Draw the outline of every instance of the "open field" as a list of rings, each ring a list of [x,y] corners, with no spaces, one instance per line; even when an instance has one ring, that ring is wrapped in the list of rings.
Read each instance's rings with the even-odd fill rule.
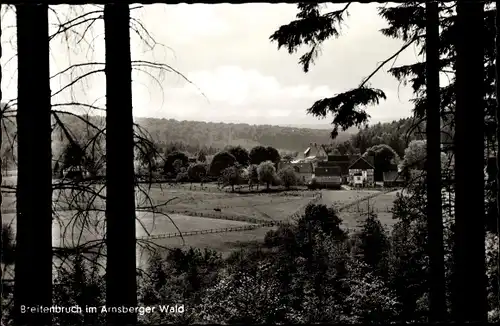
[[[389,228],[391,228],[396,222],[392,217],[392,213],[393,203],[397,196],[398,191],[393,191],[388,193],[382,193],[372,198],[368,199],[341,211],[340,216],[343,220],[345,227],[351,230],[354,230],[358,228],[360,223],[364,220],[364,215],[369,209],[377,215],[382,224]]]
[[[246,226],[251,224],[246,222],[185,216],[176,214],[169,214],[170,220],[165,216],[148,213],[138,212],[138,220],[136,223],[136,230],[137,237],[142,237],[148,235],[156,235],[168,233],[173,233],[195,231],[214,229],[220,229],[233,227]],[[102,229],[104,217],[103,212],[88,212],[89,219],[90,223],[83,228],[81,222],[84,218],[83,213],[80,217],[76,212],[68,211],[58,212],[63,224],[70,226],[66,229],[57,222],[53,223],[53,246],[66,245],[72,245],[74,240],[76,244],[99,239],[103,237]],[[4,222],[11,223],[15,232],[16,224],[14,214],[6,214],[1,217]],[[62,238],[64,242],[61,243]]]
[[[233,220],[249,218],[265,221],[284,221],[312,200],[316,192],[304,190],[297,190],[279,193],[242,193],[218,190],[216,184],[206,184],[202,190],[199,184],[179,184],[172,186],[165,184],[154,184],[150,187],[142,186],[137,192],[137,204],[138,208],[156,205],[158,210],[169,214],[178,229],[166,217],[158,214],[154,219],[152,213],[137,213],[141,222],[137,222],[137,237],[172,233],[220,229],[252,225],[248,222]],[[349,229],[356,229],[368,205],[374,209],[383,223],[389,226],[393,224],[392,215],[388,212],[392,207],[392,203],[395,198],[395,192],[386,194],[375,190],[321,190],[322,198],[318,203],[342,209],[346,205],[356,202],[360,202],[340,212],[344,226]],[[262,241],[269,227],[262,227],[257,229],[232,232],[201,234],[184,237],[184,241],[179,237],[152,240],[153,242],[170,247],[182,247],[191,246],[201,248],[207,247],[218,250],[226,254],[245,244]],[[86,207],[89,201],[93,201],[92,207],[102,211],[91,213],[91,221],[79,243],[102,238],[101,232],[104,218],[104,200],[93,195],[80,193],[77,201],[80,208]],[[66,203],[78,192],[66,190],[55,190],[54,195],[54,208],[67,225],[75,211],[59,211],[72,208]],[[56,247],[61,244],[62,237],[67,245],[71,244],[71,237],[76,239],[80,236],[81,224],[73,223],[76,227],[68,231],[65,236],[61,236],[61,229],[54,220],[53,243]],[[15,215],[15,194],[4,194],[2,208],[4,222],[11,220]],[[105,197],[105,189],[103,185],[97,184],[90,188]],[[146,200],[146,193],[151,201]],[[9,178],[8,183],[14,185]]]
[[[263,227],[253,230],[248,230],[237,232],[207,234],[185,237],[184,242],[180,237],[164,239],[156,239],[152,241],[159,245],[171,248],[186,248],[193,247],[202,249],[209,248],[217,251],[227,257],[230,253],[239,249],[251,246],[254,244],[262,243],[267,232],[273,229],[272,227]]]

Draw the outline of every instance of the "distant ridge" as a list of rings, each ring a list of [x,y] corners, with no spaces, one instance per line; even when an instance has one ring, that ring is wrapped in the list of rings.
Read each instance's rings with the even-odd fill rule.
[[[304,129],[325,130],[332,130],[333,126],[330,124],[280,124],[277,126],[284,127],[299,128]],[[352,127],[345,131],[345,132],[350,134],[354,134],[358,132],[360,130],[356,127]]]

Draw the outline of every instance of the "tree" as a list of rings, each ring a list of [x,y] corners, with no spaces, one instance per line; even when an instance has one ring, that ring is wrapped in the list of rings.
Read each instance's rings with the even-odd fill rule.
[[[269,190],[270,186],[270,184],[276,180],[276,170],[274,164],[270,161],[266,161],[259,164],[257,169],[258,173],[259,181],[265,183],[266,185],[266,189]]]
[[[365,220],[361,224],[361,230],[355,234],[355,241],[356,241],[354,250],[355,254],[359,255],[361,260],[371,269],[366,272],[372,272],[386,279],[388,271],[388,254],[390,246],[390,243],[387,235],[380,221],[376,215],[372,213],[369,213]]]
[[[21,306],[37,306],[50,307],[52,303],[52,199],[51,112],[51,94],[50,90],[48,4],[16,4],[17,26],[18,76],[18,94],[17,117],[18,144],[17,216],[14,299],[15,325],[51,325],[51,314],[30,314],[22,313]],[[36,269],[32,266],[36,260]]]
[[[417,140],[410,142],[405,152],[403,160],[401,163],[401,169],[414,169],[423,170],[425,167],[425,162],[427,153],[426,152],[426,141],[422,140]]]
[[[276,165],[278,164],[281,158],[279,153],[278,150],[273,147],[269,146],[266,149],[268,154],[267,159],[268,160],[272,162]]]
[[[220,176],[223,170],[229,167],[234,165],[237,162],[235,157],[231,154],[225,151],[223,151],[218,153],[214,156],[210,165],[209,171],[210,175],[215,176]]]
[[[229,146],[226,150],[227,152],[231,154],[235,157],[237,162],[243,167],[249,166],[248,165],[250,160],[249,153],[246,149],[241,146]]]
[[[241,178],[241,167],[237,164],[227,168],[222,171],[223,185],[223,186],[230,185],[232,188],[232,192],[234,192],[234,186],[240,184]]]
[[[250,164],[248,168],[249,188],[250,189],[252,189],[255,184],[257,187],[257,191],[259,188],[259,182],[258,165],[254,164]]]
[[[106,276],[106,304],[107,308],[116,307],[137,307],[136,242],[136,222],[134,160],[134,123],[133,118],[131,76],[132,71],[130,47],[130,14],[129,5],[125,3],[118,4],[105,4],[104,9],[105,53],[106,63],[105,67],[106,81],[106,155],[107,163],[106,184],[107,188],[106,207],[106,239],[107,253]],[[107,317],[108,324],[136,325],[137,320],[137,313],[130,313],[108,312]]]
[[[190,165],[187,170],[188,175],[191,182],[202,182],[203,178],[206,176],[207,168],[205,164],[201,163],[196,163]]]
[[[84,163],[85,156],[85,152],[81,146],[79,144],[75,143],[70,143],[64,148],[63,153],[62,168],[63,170],[67,169],[71,167],[75,167],[82,166]]]
[[[297,19],[286,25],[282,26],[269,37],[271,41],[277,42],[279,49],[285,46],[290,54],[294,53],[304,45],[309,46],[310,50],[300,57],[299,62],[303,68],[304,72],[308,72],[310,66],[318,56],[322,43],[329,39],[340,35],[340,27],[344,20],[344,15],[348,15],[348,9],[351,3],[346,4],[344,8],[326,13],[321,13],[321,5],[317,3],[299,3]],[[353,126],[360,126],[367,123],[369,116],[362,108],[368,105],[378,104],[379,100],[386,98],[384,91],[366,86],[371,76],[370,74],[358,87],[337,95],[337,96],[316,101],[307,111],[314,116],[324,118],[330,113],[334,116],[331,137],[337,138],[340,127],[344,131]]]
[[[184,153],[177,151],[171,151],[165,158],[164,169],[164,173],[166,174],[171,173],[175,173],[174,161],[179,160],[182,162],[182,166],[186,166],[187,165],[189,160],[187,155]]]
[[[464,2],[460,1],[457,5],[457,26],[456,53],[456,79],[455,140],[455,253],[455,277],[453,303],[453,311],[454,319],[459,322],[487,322],[487,309],[485,267],[485,230],[484,195],[484,125],[485,111],[477,108],[482,108],[484,104],[484,63],[485,49],[483,38],[477,37],[484,34],[484,2]],[[474,219],[470,219],[470,212],[474,212]]]
[[[288,166],[278,171],[278,176],[281,181],[285,187],[286,189],[290,189],[293,186],[297,185],[298,179],[294,169],[292,167]]]
[[[206,155],[204,151],[202,150],[200,151],[199,152],[197,158],[198,161],[203,163],[206,162]]]
[[[370,147],[363,155],[365,157],[371,155],[374,157],[375,177],[375,181],[382,181],[383,177],[383,172],[391,171],[397,166],[399,159],[397,154],[390,146],[383,144]]]
[[[268,150],[263,146],[256,146],[251,149],[251,150],[249,154],[250,162],[251,164],[255,164],[258,165],[263,162],[267,160],[268,160],[269,156],[268,155]]]
[[[441,131],[439,69],[439,9],[438,2],[426,3],[426,94],[427,98],[426,115],[426,135],[427,141],[425,166],[427,174],[426,182],[427,186],[427,219],[429,244],[428,245],[428,253],[430,261],[430,322],[442,322],[446,320],[447,311],[446,300],[443,225],[441,174]]]

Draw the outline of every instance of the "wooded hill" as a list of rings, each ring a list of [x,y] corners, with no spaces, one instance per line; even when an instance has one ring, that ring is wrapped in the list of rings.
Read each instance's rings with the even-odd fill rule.
[[[386,144],[394,148],[397,153],[401,155],[407,144],[406,135],[412,123],[412,119],[403,119],[387,123],[378,123],[355,132],[351,129],[346,132],[341,132],[334,142],[330,139],[330,130],[287,127],[268,125],[258,125],[188,121],[180,121],[172,119],[137,118],[136,122],[145,130],[160,147],[166,147],[174,143],[180,143],[192,148],[212,148],[215,152],[229,145],[240,145],[248,149],[258,145],[271,146],[281,151],[297,152],[301,153],[312,143],[325,144],[349,142],[352,146],[362,152],[373,145]],[[84,141],[95,133],[95,129],[86,124],[81,117],[64,114],[60,114],[61,120],[76,140]],[[68,142],[60,127],[55,127],[53,134],[53,158],[58,157]],[[9,148],[8,142],[15,133],[15,119],[10,119],[9,122],[4,121],[2,126],[3,141],[2,154]],[[92,124],[102,128],[104,124],[104,117],[96,116],[85,116]],[[408,141],[416,137],[410,136]],[[10,137],[5,137],[7,132]]]

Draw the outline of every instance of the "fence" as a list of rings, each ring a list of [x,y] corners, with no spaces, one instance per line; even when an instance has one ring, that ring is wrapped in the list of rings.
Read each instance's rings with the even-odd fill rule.
[[[289,216],[288,220],[292,221],[297,219],[301,217],[305,212],[306,207],[311,204],[315,204],[321,200],[322,198],[322,193],[320,192],[316,192],[311,201],[303,205],[295,212]]]
[[[389,190],[385,191],[377,193],[364,197],[361,198],[345,205],[338,207],[338,211],[345,211],[350,208],[356,206],[365,201],[367,201],[376,197],[380,195],[386,194],[393,191],[394,190]]]
[[[191,236],[205,234],[221,233],[228,232],[237,232],[241,231],[252,230],[262,226],[255,224],[257,225],[253,225],[234,227],[226,228],[210,229],[181,232],[160,234],[147,236],[138,237],[138,239],[146,239],[150,240],[157,239],[161,239],[177,237]]]

